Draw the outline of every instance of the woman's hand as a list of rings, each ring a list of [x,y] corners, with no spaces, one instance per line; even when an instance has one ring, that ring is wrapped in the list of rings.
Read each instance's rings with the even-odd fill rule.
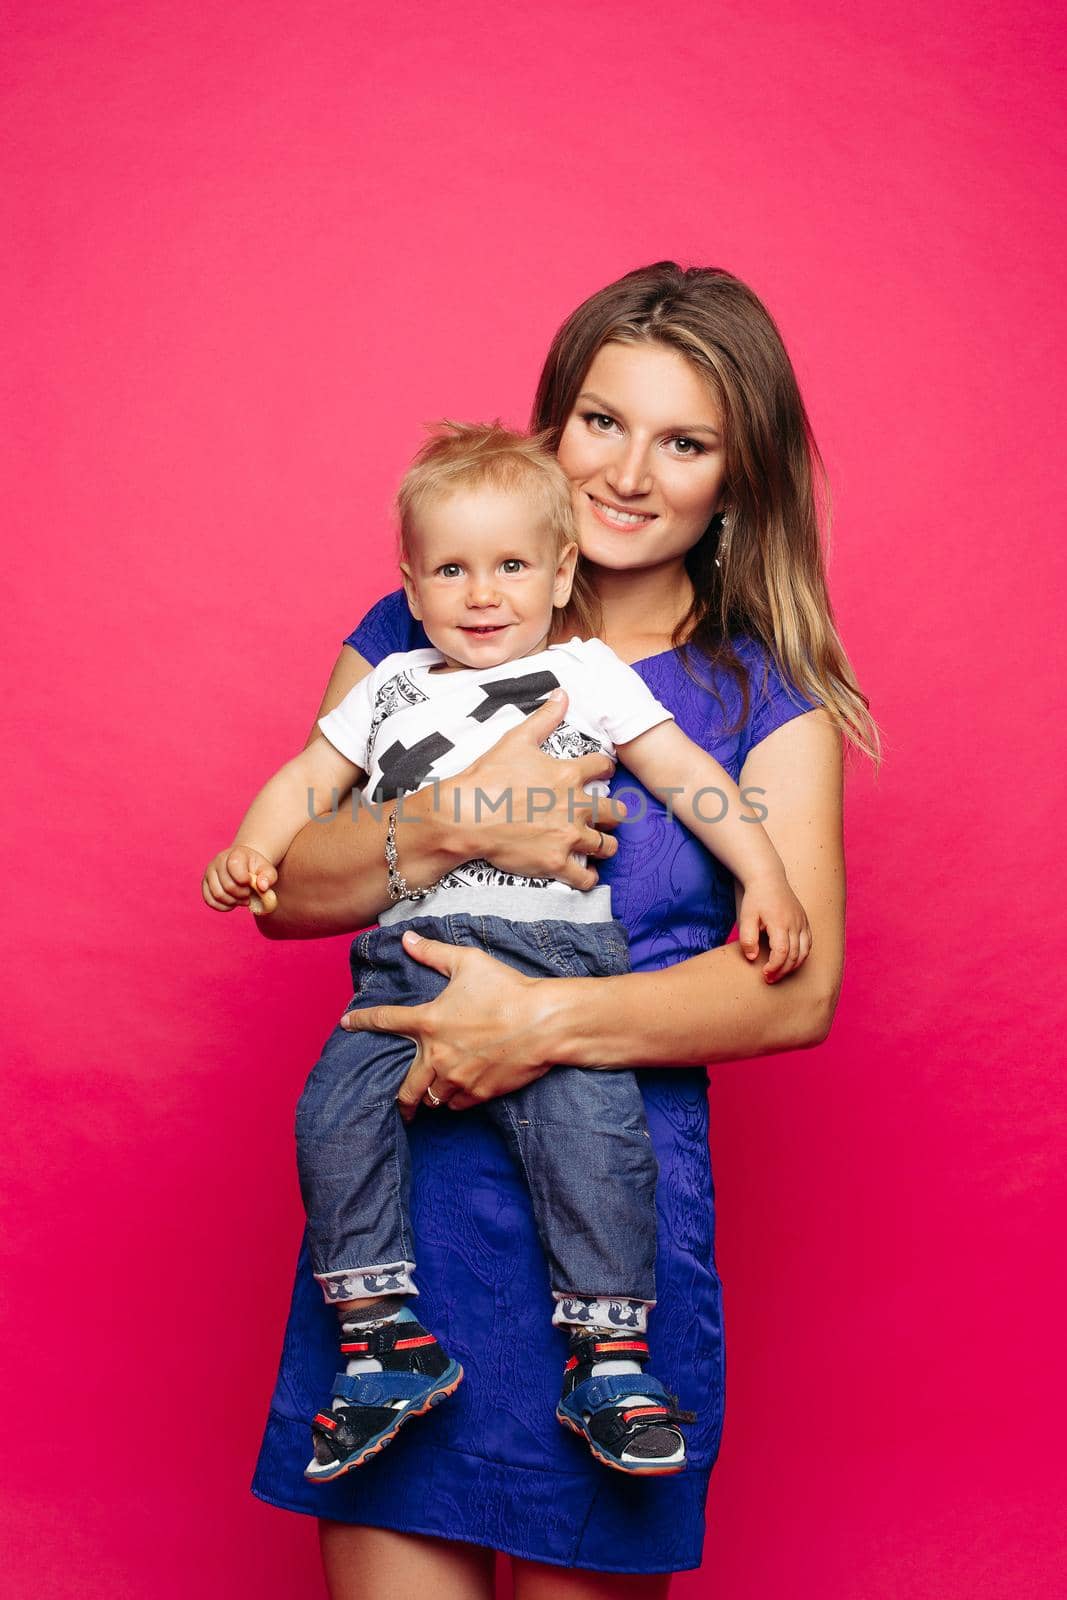
[[[599,881],[594,865],[582,865],[576,856],[604,859],[615,855],[619,842],[608,832],[626,818],[624,803],[584,792],[586,783],[611,777],[615,763],[603,752],[563,759],[547,754],[539,746],[562,722],[567,706],[566,692],[558,690],[459,775],[441,782],[439,804],[444,815],[456,821],[467,844],[464,859],[485,858],[501,871],[556,878],[582,891],[591,888]],[[402,819],[398,813],[398,852],[403,860]]]
[[[603,753],[559,760],[539,749],[564,718],[566,695],[557,700],[547,699],[465,771],[406,796],[397,812],[396,844],[400,871],[412,885],[426,886],[471,858],[485,857],[501,870],[537,877],[555,877],[575,888],[588,889],[597,884],[595,861],[613,856],[619,846],[611,831],[627,814],[622,802],[585,795],[584,784],[611,774],[614,764]],[[277,912],[257,919],[257,927],[270,938],[319,937],[367,927],[390,903],[385,862],[386,808],[344,804],[332,815],[308,821],[290,844],[279,870]],[[590,858],[584,867],[575,856]]]
[[[438,1103],[458,1111],[519,1088],[541,1077],[554,1063],[543,1058],[544,1022],[550,1008],[554,979],[529,978],[482,951],[426,938],[409,931],[402,938],[406,952],[451,980],[433,1001],[414,1006],[379,1005],[351,1010],[341,1020],[346,1030],[393,1032],[416,1042],[416,1055],[397,1096],[402,1117],[409,1122],[420,1103],[431,1089]]]

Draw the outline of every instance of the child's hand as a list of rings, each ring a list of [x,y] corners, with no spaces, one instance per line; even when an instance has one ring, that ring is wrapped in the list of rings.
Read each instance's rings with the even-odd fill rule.
[[[207,906],[219,911],[228,911],[246,903],[255,915],[268,914],[277,907],[277,897],[271,887],[278,875],[275,866],[260,853],[248,846],[236,845],[217,855],[205,871],[202,882],[202,894]]]
[[[745,886],[738,915],[739,944],[749,961],[759,957],[761,927],[767,932],[771,954],[762,972],[766,981],[772,983],[796,970],[806,960],[812,945],[812,934],[805,911],[789,885],[784,873],[756,880]]]

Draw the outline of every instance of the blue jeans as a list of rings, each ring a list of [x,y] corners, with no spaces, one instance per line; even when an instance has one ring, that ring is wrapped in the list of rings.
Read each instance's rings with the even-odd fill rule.
[[[592,1298],[642,1303],[614,1308],[611,1320],[644,1327],[644,1308],[655,1303],[655,1190],[658,1172],[637,1080],[632,1072],[555,1066],[535,1082],[485,1104],[525,1176],[560,1321],[583,1321],[579,1306],[567,1314],[567,1302]],[[299,1170],[314,1272],[329,1302],[389,1292],[417,1293],[412,1276],[416,1261],[409,1214],[410,1165],[406,1131],[395,1098],[414,1056],[415,1044],[404,1036],[371,1032],[350,1033],[337,1025],[311,1073],[297,1108],[296,1127]],[[556,921],[522,921],[459,913],[373,928],[352,942],[353,1005],[418,1004],[436,997],[447,978],[407,955],[400,941],[406,928],[450,943],[479,948],[529,976],[606,976],[630,971],[626,930],[617,920],[584,924]]]

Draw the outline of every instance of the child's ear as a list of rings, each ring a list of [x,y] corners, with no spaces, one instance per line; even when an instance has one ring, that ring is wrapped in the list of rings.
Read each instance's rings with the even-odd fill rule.
[[[401,574],[403,586],[410,612],[415,620],[421,620],[421,613],[418,602],[417,588],[409,567],[406,563],[402,562],[399,569]]]
[[[559,608],[565,607],[570,599],[574,578],[578,549],[577,543],[571,542],[565,546],[558,562],[553,591],[553,606]]]

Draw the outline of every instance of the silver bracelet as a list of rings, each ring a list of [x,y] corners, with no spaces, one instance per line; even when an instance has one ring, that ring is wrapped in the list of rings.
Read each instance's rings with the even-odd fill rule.
[[[411,888],[398,869],[398,861],[395,837],[398,807],[394,806],[390,811],[385,842],[385,857],[388,874],[388,891],[391,903],[404,899],[420,900],[428,895],[439,885],[435,883],[423,888]]]

